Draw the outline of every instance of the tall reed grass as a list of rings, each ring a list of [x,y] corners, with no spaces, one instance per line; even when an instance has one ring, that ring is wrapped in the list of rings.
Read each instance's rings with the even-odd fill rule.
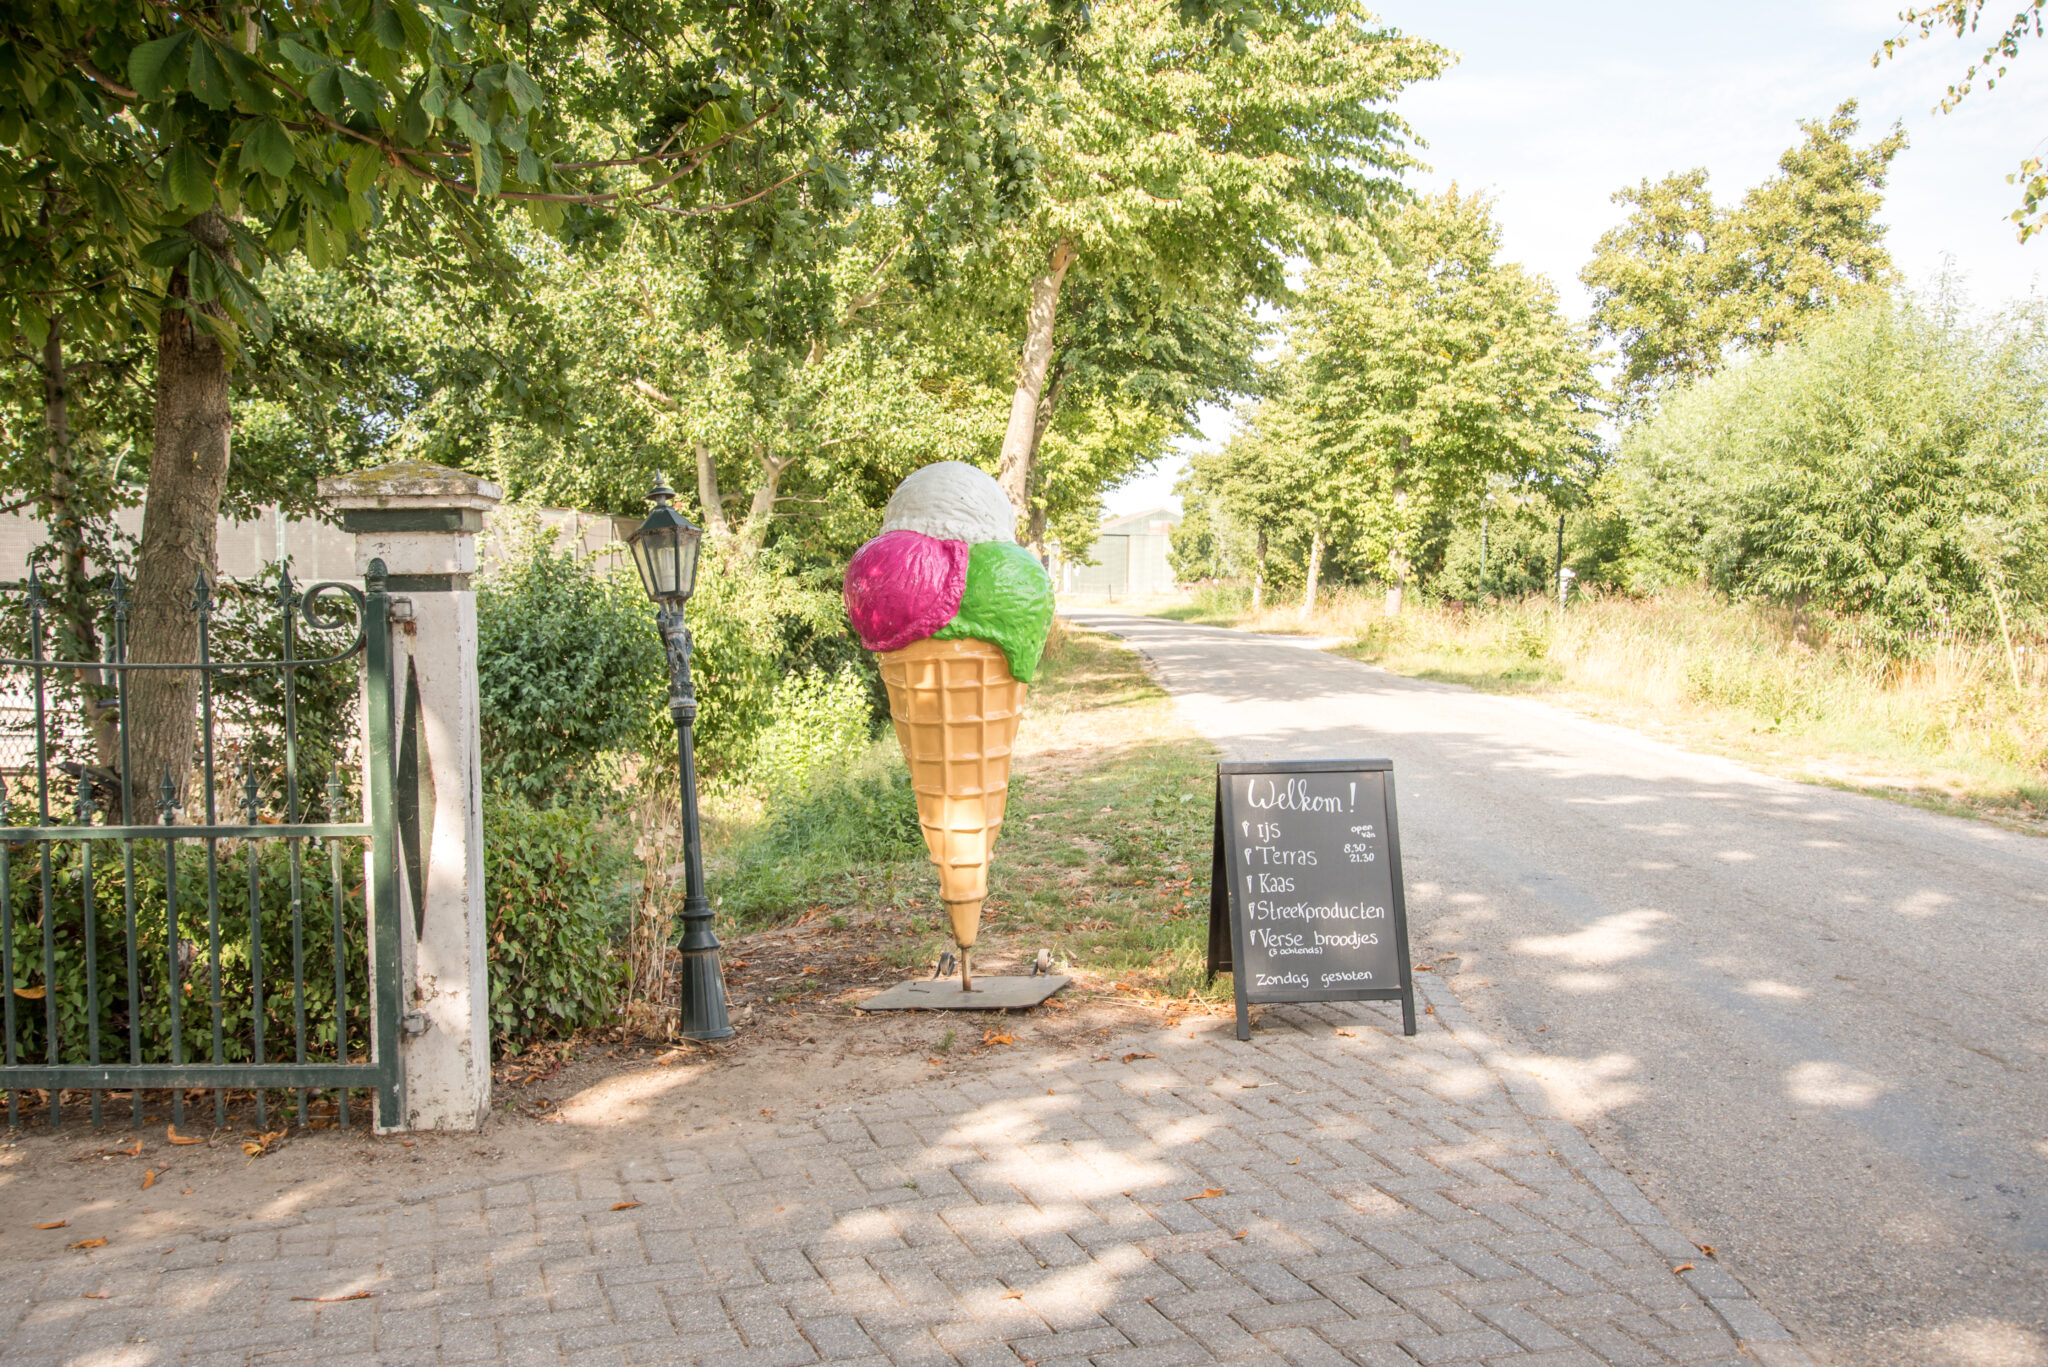
[[[2014,642],[2021,688],[2015,691],[2003,642],[1958,636],[1931,636],[1907,657],[1877,649],[1851,621],[1732,601],[1702,590],[1676,590],[1647,599],[1575,595],[1567,609],[1540,598],[1475,606],[1410,604],[1398,617],[1387,617],[1380,595],[1342,589],[1305,618],[1296,603],[1251,612],[1240,590],[1207,589],[1165,615],[1267,631],[1306,632],[1341,638],[1344,652],[1401,672],[1494,690],[1583,696],[1619,705],[1741,751],[1798,761],[1841,761],[1871,786],[1903,788],[2048,816],[2048,641],[2037,634]]]

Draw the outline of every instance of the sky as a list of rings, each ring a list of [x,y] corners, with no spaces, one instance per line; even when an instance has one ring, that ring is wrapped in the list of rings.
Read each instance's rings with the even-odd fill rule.
[[[1989,36],[1936,36],[1873,68],[1870,60],[1886,38],[1900,34],[1899,0],[1725,0],[1721,3],[1505,3],[1500,0],[1380,0],[1381,20],[1460,54],[1446,76],[1406,92],[1397,107],[1428,146],[1419,153],[1432,169],[1409,179],[1419,189],[1481,189],[1493,196],[1506,256],[1551,279],[1567,311],[1583,318],[1591,303],[1577,276],[1599,236],[1625,216],[1614,191],[1679,170],[1706,167],[1718,202],[1729,203],[1773,173],[1779,156],[1800,139],[1798,120],[1824,118],[1845,98],[1860,101],[1861,145],[1901,122],[1911,142],[1894,162],[1881,218],[1896,268],[1915,286],[1931,281],[1950,258],[1973,302],[1990,309],[2048,283],[2048,233],[2022,247],[2009,217],[2019,198],[2004,177],[2048,139],[2048,39],[2027,46],[1994,91],[1978,87],[1953,114],[1934,112],[1945,90],[1989,44]],[[1107,496],[1111,517],[1173,504],[1171,489],[1186,465],[1183,452]],[[1205,414],[1209,442],[1227,434],[1227,414]],[[2001,22],[2018,4],[1988,0],[1986,15]]]

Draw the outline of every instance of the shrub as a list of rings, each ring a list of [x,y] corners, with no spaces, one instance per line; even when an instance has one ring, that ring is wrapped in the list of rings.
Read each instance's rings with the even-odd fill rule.
[[[531,1041],[603,1022],[613,1012],[623,985],[625,963],[614,944],[625,934],[640,879],[628,834],[589,810],[565,806],[542,807],[501,791],[487,793],[484,810],[485,887],[493,1035],[514,1053]]]
[[[300,814],[325,807],[328,778],[337,774],[343,782],[343,811],[360,788],[357,773],[359,694],[358,658],[331,665],[293,671],[292,695],[296,746],[288,747],[284,736],[285,690],[280,670],[226,671],[216,674],[214,686],[223,758],[251,763],[257,775],[282,789],[287,749],[296,748]],[[211,653],[215,660],[239,661],[281,659],[283,639],[279,568],[273,563],[251,579],[222,578],[216,583]],[[336,655],[355,635],[358,625],[352,605],[342,596],[324,595],[316,605],[316,621],[337,623],[327,629],[310,624],[294,605],[293,646],[296,659]],[[295,582],[300,605],[313,580],[301,579]],[[138,784],[135,792],[146,802],[155,795]],[[142,815],[154,814],[150,804]]]
[[[2048,481],[2040,461],[2048,386],[2040,319],[2026,309],[1989,328],[1973,329],[1905,303],[1880,302],[1818,323],[1803,340],[1696,383],[1627,435],[1611,501],[1630,528],[1630,582],[1644,588],[1703,579],[1736,595],[1860,616],[1875,643],[1899,656],[1959,627],[1982,632],[1995,627],[1986,580],[2006,578],[2020,602],[2039,604],[2048,552]]]
[[[290,851],[285,840],[220,840],[213,875],[218,884],[223,1061],[251,1062],[254,1026],[249,881],[253,857],[264,991],[264,1036],[269,1059],[291,1058],[295,1018],[292,972],[295,940],[303,955],[306,982],[301,996],[311,1057],[335,1057],[333,861],[318,842],[303,842],[298,872],[303,912],[295,938]],[[47,1048],[45,1004],[55,1000],[61,1061],[85,1064],[89,1047],[82,845],[14,846],[7,853],[14,947],[14,981],[0,988],[14,992],[18,1050],[23,1058],[42,1059]],[[137,979],[134,999],[128,993],[122,853],[114,842],[93,842],[93,930],[101,1060],[125,1060],[133,1024],[144,1062],[167,1062],[172,1058],[167,901],[163,844],[137,840],[133,858]],[[176,845],[181,1010],[178,1033],[186,1060],[211,1058],[209,875],[205,848],[189,839]],[[360,841],[343,841],[341,867],[344,901],[340,921],[351,1054],[361,1056],[368,1047],[368,992]],[[44,982],[42,849],[49,855],[51,939],[55,981]],[[17,824],[33,821],[32,812],[16,806]]]
[[[844,772],[858,762],[870,746],[873,722],[865,682],[852,667],[844,667],[834,675],[817,670],[787,676],[775,689],[769,722],[755,737],[747,770],[748,777],[773,805],[805,795],[825,777]]]
[[[872,742],[854,764],[821,776],[804,790],[783,790],[750,835],[740,841],[718,883],[723,910],[742,923],[770,921],[817,900],[828,886],[869,875],[925,854],[911,781],[893,737]]]
[[[820,668],[833,676],[849,665],[868,678],[875,670],[848,635],[839,596],[824,584],[799,574],[783,554],[772,548],[750,553],[730,542],[706,546],[696,594],[689,606],[699,710],[695,731],[700,763],[707,775],[747,768],[758,738],[776,719],[777,695],[786,678]]]
[[[654,744],[654,724],[666,700],[666,662],[647,600],[630,571],[600,572],[581,556],[555,547],[555,536],[515,531],[504,560],[480,581],[478,592],[478,662],[484,773],[489,786],[532,799],[571,800],[586,796],[604,775],[603,759],[620,751],[640,751]]]

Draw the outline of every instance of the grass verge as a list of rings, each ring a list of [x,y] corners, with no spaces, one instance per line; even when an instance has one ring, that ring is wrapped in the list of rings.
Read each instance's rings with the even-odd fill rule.
[[[1044,947],[1084,984],[1143,995],[1222,1001],[1229,982],[1205,983],[1207,867],[1215,752],[1179,721],[1167,696],[1146,677],[1134,652],[1104,636],[1057,623],[1018,736],[1004,831],[996,849],[977,960],[991,973]],[[894,737],[884,737],[856,769],[771,813],[740,798],[720,798],[706,814],[707,872],[720,903],[721,933],[741,934],[801,919],[837,926],[880,923],[891,931],[878,951],[888,965],[905,972],[926,971],[950,940]]]
[[[1154,614],[1208,624],[1339,637],[1337,652],[1411,676],[1539,698],[1691,748],[1724,754],[1786,776],[2048,833],[2048,661],[2039,641],[2020,643],[2021,688],[2016,693],[2001,644],[1952,640],[1932,643],[1919,658],[1901,661],[1862,647],[1846,625],[1688,590],[1647,599],[1585,597],[1561,612],[1545,599],[1460,608],[1415,604],[1389,619],[1377,594],[1341,591],[1305,618],[1294,603],[1251,612],[1242,594],[1212,589]]]

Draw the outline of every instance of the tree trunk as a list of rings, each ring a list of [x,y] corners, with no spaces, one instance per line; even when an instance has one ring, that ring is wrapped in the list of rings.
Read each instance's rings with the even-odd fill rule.
[[[1998,578],[1986,575],[1985,583],[1992,596],[2006,656],[2012,685],[2016,697],[2024,696],[2024,688]]]
[[[1556,561],[1557,567],[1556,580],[1558,591],[1558,600],[1561,610],[1565,605],[1567,593],[1566,588],[1564,555],[1565,551],[1565,514],[1559,513],[1556,536]]]
[[[725,516],[718,484],[715,457],[706,443],[695,443],[695,456],[700,504],[706,521],[706,530],[715,536],[722,537],[732,534]]]
[[[1034,506],[1026,520],[1025,545],[1043,566],[1048,563],[1048,552],[1046,540],[1047,518],[1043,508]]]
[[[1262,528],[1258,531],[1256,543],[1256,556],[1251,605],[1251,611],[1255,614],[1261,610],[1262,605],[1268,553],[1268,537],[1266,529]]]
[[[1033,281],[1026,331],[1009,420],[1002,447],[998,477],[1004,491],[1022,519],[1028,514],[1032,470],[1039,428],[1039,409],[1052,356],[1057,302],[1064,277],[1076,257],[1071,242],[1062,238],[1048,255],[1047,270]]]
[[[1312,534],[1311,553],[1308,566],[1306,588],[1300,615],[1303,621],[1308,621],[1315,608],[1324,543],[1323,532],[1318,528]]]
[[[1046,533],[1047,515],[1040,501],[1034,497],[1039,449],[1056,413],[1066,368],[1062,364],[1054,368],[1037,407],[1029,451],[1026,502],[1028,509],[1026,516],[1026,544],[1043,565],[1047,560]]]
[[[795,459],[793,455],[779,459],[769,454],[763,443],[756,441],[752,448],[759,465],[759,474],[747,519],[740,536],[741,547],[749,554],[763,548],[774,510],[781,476]]]
[[[77,507],[78,471],[68,411],[70,375],[63,354],[63,315],[53,314],[43,352],[44,414],[49,447],[51,531],[58,558],[58,577],[53,596],[59,630],[54,652],[58,657],[84,661],[99,659],[101,647],[89,580],[82,511]],[[113,710],[102,705],[111,693],[98,668],[74,671],[85,719],[93,738],[96,764],[114,770],[118,763],[118,728]]]
[[[1409,496],[1405,487],[1405,462],[1411,447],[1411,435],[1402,432],[1397,440],[1399,454],[1395,467],[1395,483],[1392,500],[1394,509],[1393,528],[1388,551],[1390,580],[1384,603],[1384,615],[1389,618],[1397,617],[1402,610],[1406,583],[1411,567],[1407,552],[1407,530],[1405,518]]]
[[[197,659],[198,621],[194,608],[194,587],[215,577],[217,520],[229,465],[231,426],[225,351],[218,341],[184,312],[188,285],[182,269],[173,273],[161,316],[153,437],[142,535],[137,554],[129,646],[131,661],[188,663]],[[187,669],[134,672],[129,681],[129,732],[136,801],[152,806],[167,771],[181,806],[189,798],[198,676]],[[209,226],[225,241],[224,224],[211,212],[190,225],[203,242]]]
[[[1042,394],[1035,413],[1029,451],[1030,458],[1034,463],[1040,447],[1057,409],[1065,368],[1063,363],[1052,375]]]

